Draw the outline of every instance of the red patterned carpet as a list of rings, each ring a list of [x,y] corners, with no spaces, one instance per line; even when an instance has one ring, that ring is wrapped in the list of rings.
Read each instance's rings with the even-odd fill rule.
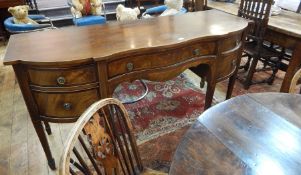
[[[187,76],[183,75],[171,80],[163,83],[153,82],[147,82],[150,91],[146,98],[136,103],[126,105],[133,123],[138,140],[139,148],[144,165],[151,168],[163,171],[168,172],[173,155],[180,140],[196,117],[197,117],[202,113],[205,99],[204,92],[194,86]],[[233,96],[241,95],[246,93],[279,91],[284,74],[283,72],[279,72],[273,85],[261,84],[254,85],[248,90],[244,90],[242,85],[239,80],[237,80],[233,92]],[[122,85],[117,88],[115,92],[115,97],[121,99],[125,99],[133,98],[142,93],[143,88],[138,81],[137,81],[129,86]],[[218,84],[216,90],[215,98],[218,101],[222,101],[227,88],[227,80]],[[254,80],[263,80],[270,76],[270,73],[261,72],[254,75]],[[245,73],[240,73],[241,78]]]
[[[195,87],[185,74],[184,74],[166,82],[153,82],[147,81],[149,92],[145,98],[138,102],[131,104],[125,104],[135,130],[143,163],[147,167],[163,171],[168,172],[172,157],[178,143],[189,127],[202,112],[204,107],[205,97],[204,93],[199,89]],[[131,84],[123,84],[115,89],[115,98],[122,99],[135,99],[138,95],[143,93],[143,87],[138,80]]]
[[[149,92],[145,98],[135,103],[124,105],[127,109],[137,136],[138,144],[140,144],[158,137],[167,133],[175,131],[194,122],[195,120],[203,111],[205,95],[201,90],[195,87],[185,74],[184,74],[166,82],[156,82],[146,81],[149,89]],[[138,95],[143,93],[143,87],[139,81],[135,81],[134,83],[128,85],[124,84],[116,88],[114,97],[122,100],[127,99],[135,99]]]

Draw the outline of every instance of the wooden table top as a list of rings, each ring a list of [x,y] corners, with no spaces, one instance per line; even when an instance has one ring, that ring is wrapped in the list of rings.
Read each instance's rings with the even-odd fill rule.
[[[238,174],[291,175],[301,174],[301,95],[278,93],[259,93],[257,94],[249,94],[236,97],[221,103],[209,109],[202,114],[182,139],[176,151],[170,171],[170,175],[180,175],[187,174],[191,175],[208,174],[225,174],[234,175]]]
[[[290,11],[284,10],[282,10],[280,14],[275,16],[270,16],[268,26],[271,30],[272,29],[281,33],[284,33],[290,36],[296,37],[301,39],[301,14]],[[229,13],[235,15],[237,15],[239,6],[239,2],[232,3],[218,2],[216,1],[208,0],[208,7],[212,8]]]
[[[88,59],[93,59],[97,61],[108,59],[119,56],[125,56],[142,51],[156,52],[164,49],[173,47],[181,44],[186,45],[197,40],[203,40],[221,37],[225,35],[245,29],[250,21],[216,10],[205,11],[180,15],[161,17],[151,19],[139,20],[126,23],[122,23],[118,22],[84,27],[70,27],[54,30],[14,35],[10,38],[4,60],[4,64],[15,64],[21,61],[24,63],[50,63],[55,63],[73,61],[73,62]]]

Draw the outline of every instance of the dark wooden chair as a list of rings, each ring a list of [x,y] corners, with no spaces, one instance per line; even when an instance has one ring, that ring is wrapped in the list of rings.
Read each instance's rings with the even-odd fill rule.
[[[274,80],[276,74],[278,70],[276,64],[280,62],[282,54],[273,49],[264,43],[264,36],[268,23],[271,7],[273,0],[241,0],[240,7],[239,6],[238,16],[248,19],[253,20],[254,24],[248,36],[247,37],[247,41],[245,45],[244,52],[248,59],[245,65],[240,67],[248,71],[246,78],[244,82],[244,88],[247,89],[253,84],[252,79],[255,72],[257,64],[259,60],[263,62],[267,65],[269,65],[273,72],[271,76],[266,80],[259,82],[255,83],[265,83],[272,84]]]
[[[111,98],[107,98],[94,103],[82,114],[71,131],[65,145],[60,164],[60,175],[73,174],[104,174],[108,175],[131,174],[158,175],[163,175],[167,174],[149,169],[144,168],[141,161],[132,126],[126,110],[120,101]]]
[[[151,3],[155,5],[153,6],[158,6],[159,4],[159,0],[137,0],[137,5],[140,11],[141,9],[142,3],[146,2],[150,2]]]
[[[297,85],[300,84],[301,84],[301,69],[299,69],[295,74],[292,79],[290,86],[289,93],[295,93]],[[300,87],[300,92],[299,92],[301,95],[301,89]]]
[[[184,0],[184,7],[190,12],[198,11],[202,11],[207,9],[207,0]]]

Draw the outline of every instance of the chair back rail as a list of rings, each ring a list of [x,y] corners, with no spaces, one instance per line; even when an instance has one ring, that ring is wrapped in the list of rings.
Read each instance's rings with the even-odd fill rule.
[[[292,79],[289,90],[289,93],[295,93],[296,87],[298,84],[299,83],[300,85],[301,73],[301,69],[299,69],[295,74]],[[300,91],[301,93],[301,90]]]
[[[65,148],[62,155],[60,165],[60,175],[75,174],[104,174],[108,175],[115,174],[138,174],[143,171],[143,168],[138,149],[132,130],[133,128],[129,119],[127,112],[122,103],[117,100],[110,98],[97,101],[85,111],[78,120],[72,129],[66,142]]]
[[[241,0],[240,6],[238,12],[238,16],[248,19],[252,20],[254,21],[254,25],[250,32],[253,37],[252,39],[259,40],[263,41],[264,34],[266,29],[268,25],[269,16],[271,8],[272,2],[274,0]]]

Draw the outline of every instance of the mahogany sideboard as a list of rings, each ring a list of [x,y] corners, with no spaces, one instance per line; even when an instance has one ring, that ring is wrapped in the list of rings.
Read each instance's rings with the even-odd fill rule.
[[[16,75],[33,124],[44,149],[50,167],[55,170],[55,164],[43,128],[42,122],[44,122],[47,133],[52,133],[47,122],[75,122],[83,111],[94,102],[102,98],[110,97],[117,85],[123,82],[139,79],[144,79],[156,81],[164,81],[175,77],[188,68],[197,66],[201,64],[208,65],[207,73],[208,83],[206,95],[205,109],[211,106],[216,81],[225,78],[233,79],[231,86],[233,87],[237,70],[242,52],[242,48],[250,21],[238,17],[214,10],[181,15],[134,21],[125,23],[113,23],[84,27],[71,27],[47,31],[13,35],[9,41],[4,60],[4,65],[12,65]]]

